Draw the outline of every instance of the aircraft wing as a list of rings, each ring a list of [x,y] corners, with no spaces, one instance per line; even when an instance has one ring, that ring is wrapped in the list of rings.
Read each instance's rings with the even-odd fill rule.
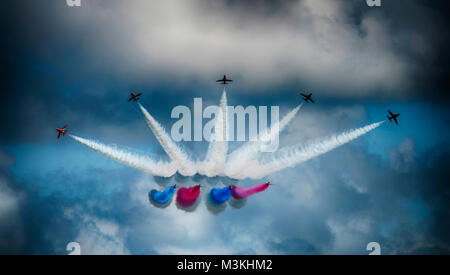
[[[392,117],[393,115],[393,114],[389,109],[388,112]]]
[[[141,96],[142,94],[143,93],[140,93],[136,94],[136,96]]]
[[[314,103],[314,100],[311,98],[308,99],[313,103]]]
[[[62,133],[58,132],[58,137],[57,138],[59,139],[61,134]]]
[[[396,117],[393,117],[394,121],[395,121],[396,125],[398,125],[398,121],[397,121]]]
[[[133,98],[132,97],[128,99],[128,102],[130,102]]]

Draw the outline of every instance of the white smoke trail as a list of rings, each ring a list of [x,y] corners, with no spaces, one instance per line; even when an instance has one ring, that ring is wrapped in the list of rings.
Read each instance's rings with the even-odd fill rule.
[[[246,163],[252,160],[257,158],[260,154],[266,143],[276,138],[285,128],[295,116],[303,105],[303,101],[301,104],[292,110],[286,115],[285,115],[281,121],[271,127],[270,130],[264,133],[260,134],[257,141],[251,141],[247,142],[243,145],[234,151],[229,155],[228,160],[224,169],[225,173],[230,176],[236,176],[244,170],[246,169]]]
[[[270,161],[263,163],[259,163],[257,159],[247,163],[244,172],[237,175],[232,175],[232,177],[240,179],[248,177],[254,179],[258,179],[273,173],[306,161],[328,152],[361,136],[380,126],[384,121],[371,124],[364,127],[348,131],[341,134],[332,136],[326,139],[303,146],[296,146],[280,150],[277,155]]]
[[[214,136],[211,141],[209,145],[207,153],[205,159],[199,166],[199,172],[209,177],[215,176],[222,172],[225,164],[227,153],[228,148],[228,144],[226,135],[227,131],[227,101],[226,92],[224,88],[221,98],[219,112],[214,129]]]
[[[144,115],[149,126],[155,135],[157,139],[163,148],[177,166],[178,170],[182,175],[186,176],[190,176],[194,175],[197,171],[196,165],[190,160],[186,153],[181,150],[172,140],[162,127],[149,113],[139,102],[138,104],[141,110]]]
[[[84,145],[105,156],[125,165],[138,169],[142,171],[156,176],[169,177],[176,173],[176,165],[172,162],[166,162],[160,161],[156,162],[147,156],[142,156],[111,146],[105,145],[101,143],[72,135],[69,135],[70,137]]]

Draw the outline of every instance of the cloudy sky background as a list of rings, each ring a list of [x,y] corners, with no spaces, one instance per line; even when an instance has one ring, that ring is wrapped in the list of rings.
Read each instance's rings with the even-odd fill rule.
[[[0,253],[64,254],[67,242],[79,241],[83,253],[104,254],[252,253],[263,254],[367,254],[366,244],[373,241],[379,242],[383,253],[450,253],[448,167],[450,163],[449,128],[448,43],[448,5],[446,1],[382,1],[381,8],[369,8],[364,0],[342,1],[323,0],[295,1],[116,1],[82,0],[82,7],[70,8],[62,1],[20,1],[5,1],[1,11],[1,79],[2,96],[0,114]],[[152,189],[179,182],[177,177],[164,181],[116,163],[67,138],[57,141],[54,128],[68,123],[72,133],[159,156],[164,153],[136,108],[126,102],[130,90],[143,92],[142,104],[169,129],[174,121],[170,119],[170,111],[177,105],[193,106],[193,97],[202,97],[205,105],[218,104],[221,88],[213,81],[225,73],[235,80],[228,90],[229,105],[280,105],[281,116],[300,103],[299,91],[312,91],[317,103],[306,105],[281,137],[281,145],[290,145],[358,127],[384,119],[388,108],[401,114],[398,127],[387,123],[364,137],[313,160],[269,177],[277,185],[250,199],[241,210],[229,207],[217,216],[209,212],[203,201],[194,213],[186,213],[172,205],[165,209],[154,208],[148,201],[147,193]],[[206,143],[189,142],[181,144],[191,155],[201,158],[206,152]],[[239,183],[246,186],[262,182],[246,180]],[[197,184],[191,179],[182,179],[185,185]],[[223,187],[222,180],[208,182]]]

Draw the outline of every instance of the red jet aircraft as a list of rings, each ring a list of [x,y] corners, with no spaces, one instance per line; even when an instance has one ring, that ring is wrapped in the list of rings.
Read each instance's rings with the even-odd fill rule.
[[[65,126],[61,128],[56,128],[56,130],[58,133],[58,134],[57,138],[59,139],[61,134],[63,134],[64,137],[65,133],[67,133],[67,125],[63,125]]]
[[[134,94],[136,93],[131,92],[131,96],[128,101],[128,102],[133,101],[131,100],[137,101],[139,100],[139,96],[143,95],[141,94],[143,93]]]

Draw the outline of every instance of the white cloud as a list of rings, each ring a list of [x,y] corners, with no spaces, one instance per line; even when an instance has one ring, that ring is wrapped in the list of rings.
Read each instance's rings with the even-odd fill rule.
[[[279,12],[258,13],[256,9],[245,10],[237,5],[227,5],[223,2],[207,3],[203,1],[182,2],[170,0],[166,1],[124,1],[103,3],[94,1],[67,20],[76,26],[95,26],[99,30],[95,34],[100,40],[87,35],[85,45],[98,59],[106,57],[121,76],[154,78],[159,80],[170,77],[177,77],[177,83],[184,85],[194,77],[198,80],[213,84],[210,80],[224,72],[228,72],[238,79],[238,85],[245,90],[256,90],[283,84],[290,79],[300,83],[299,88],[309,88],[326,93],[340,92],[344,95],[364,96],[372,92],[388,91],[384,94],[407,86],[410,70],[403,56],[396,51],[390,37],[390,32],[382,18],[370,14],[363,17],[359,27],[351,22],[348,8],[343,8],[343,2],[330,0],[314,1],[297,1],[285,3],[286,7]]]

